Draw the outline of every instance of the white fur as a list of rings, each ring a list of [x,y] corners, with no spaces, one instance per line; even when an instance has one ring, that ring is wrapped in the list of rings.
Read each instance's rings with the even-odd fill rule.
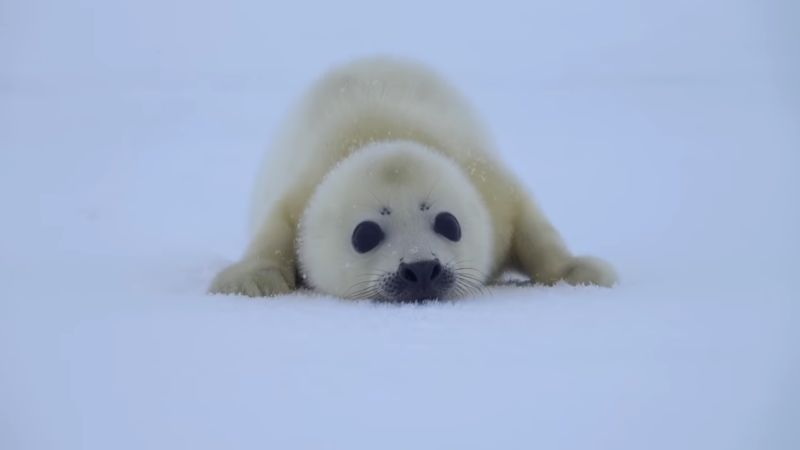
[[[342,297],[367,290],[370,281],[377,282],[380,275],[396,271],[401,261],[408,263],[436,259],[453,267],[468,268],[476,274],[492,271],[493,232],[489,213],[479,193],[458,165],[451,160],[415,142],[403,141],[387,141],[370,145],[352,155],[332,170],[319,186],[308,205],[300,223],[298,250],[301,273],[311,281],[311,285],[330,294]],[[386,239],[375,251],[362,255],[353,250],[350,238],[357,224],[364,220],[370,220],[379,224],[386,234]],[[446,211],[458,218],[463,233],[460,242],[451,242],[435,233],[432,225],[437,214]]]
[[[408,60],[386,57],[361,58],[329,71],[312,85],[281,127],[260,169],[251,200],[251,243],[242,260],[223,270],[213,281],[209,292],[265,296],[291,292],[302,283],[327,294],[345,297],[355,292],[379,292],[362,287],[375,287],[379,273],[394,272],[401,258],[407,261],[435,257],[459,270],[468,270],[476,283],[490,282],[509,268],[528,274],[534,283],[551,284],[563,280],[569,283],[611,286],[618,279],[610,264],[594,257],[572,257],[559,235],[524,188],[495,152],[489,131],[461,94],[426,66]],[[386,240],[375,251],[360,255],[353,250],[350,240],[355,225],[366,219],[377,221],[386,231]],[[432,221],[438,211],[452,212],[462,224],[463,239],[453,244],[432,231]],[[427,199],[431,207],[423,212],[418,205]],[[389,206],[391,215],[380,215],[382,206]],[[461,289],[453,294],[460,297],[471,289]]]

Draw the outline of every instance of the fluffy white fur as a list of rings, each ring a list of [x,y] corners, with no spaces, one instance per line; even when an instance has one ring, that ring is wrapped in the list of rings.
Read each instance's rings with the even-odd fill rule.
[[[254,297],[286,294],[303,285],[342,298],[382,297],[380,283],[383,276],[396,271],[399,263],[436,258],[460,280],[447,296],[453,298],[463,296],[510,269],[524,273],[535,283],[550,285],[562,280],[572,284],[614,285],[618,277],[610,264],[595,257],[574,257],[521,182],[509,171],[494,149],[489,131],[461,94],[429,68],[413,61],[388,57],[372,57],[355,60],[329,71],[314,83],[287,118],[266,155],[255,184],[251,206],[251,242],[242,259],[220,272],[210,285],[210,293],[241,294]],[[357,223],[368,219],[377,222],[387,235],[376,250],[361,255],[352,249],[351,238]],[[437,212],[447,211],[458,217],[464,237],[453,243],[436,234],[431,227]]]

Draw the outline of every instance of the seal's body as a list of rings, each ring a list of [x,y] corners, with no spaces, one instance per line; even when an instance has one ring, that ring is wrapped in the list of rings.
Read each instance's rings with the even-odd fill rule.
[[[265,157],[256,182],[251,205],[251,243],[242,259],[216,275],[209,292],[261,296],[283,295],[302,285],[336,297],[400,301],[459,298],[474,291],[509,269],[528,274],[532,282],[550,285],[564,279],[567,283],[609,286],[616,282],[616,273],[608,263],[594,257],[574,257],[525,188],[499,157],[486,126],[459,92],[430,69],[412,61],[387,57],[361,58],[331,70],[315,82],[290,114]]]

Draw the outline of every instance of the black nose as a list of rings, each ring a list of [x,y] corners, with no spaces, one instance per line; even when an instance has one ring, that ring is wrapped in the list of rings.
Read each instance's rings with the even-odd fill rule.
[[[399,277],[411,287],[425,287],[429,286],[438,279],[442,272],[442,267],[438,260],[428,260],[426,261],[421,261],[408,264],[402,262],[399,267]]]

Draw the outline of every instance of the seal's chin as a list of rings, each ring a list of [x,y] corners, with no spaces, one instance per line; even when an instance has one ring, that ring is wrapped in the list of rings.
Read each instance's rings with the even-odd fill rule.
[[[404,304],[433,302],[453,300],[457,297],[452,294],[453,290],[452,287],[448,288],[444,287],[439,289],[421,289],[392,294],[384,293],[378,300],[383,302]]]
[[[452,295],[451,291],[444,292],[426,291],[416,291],[414,292],[408,292],[397,295],[393,295],[386,293],[379,293],[373,300],[379,303],[404,304],[420,304],[431,303],[455,300],[460,296]]]

